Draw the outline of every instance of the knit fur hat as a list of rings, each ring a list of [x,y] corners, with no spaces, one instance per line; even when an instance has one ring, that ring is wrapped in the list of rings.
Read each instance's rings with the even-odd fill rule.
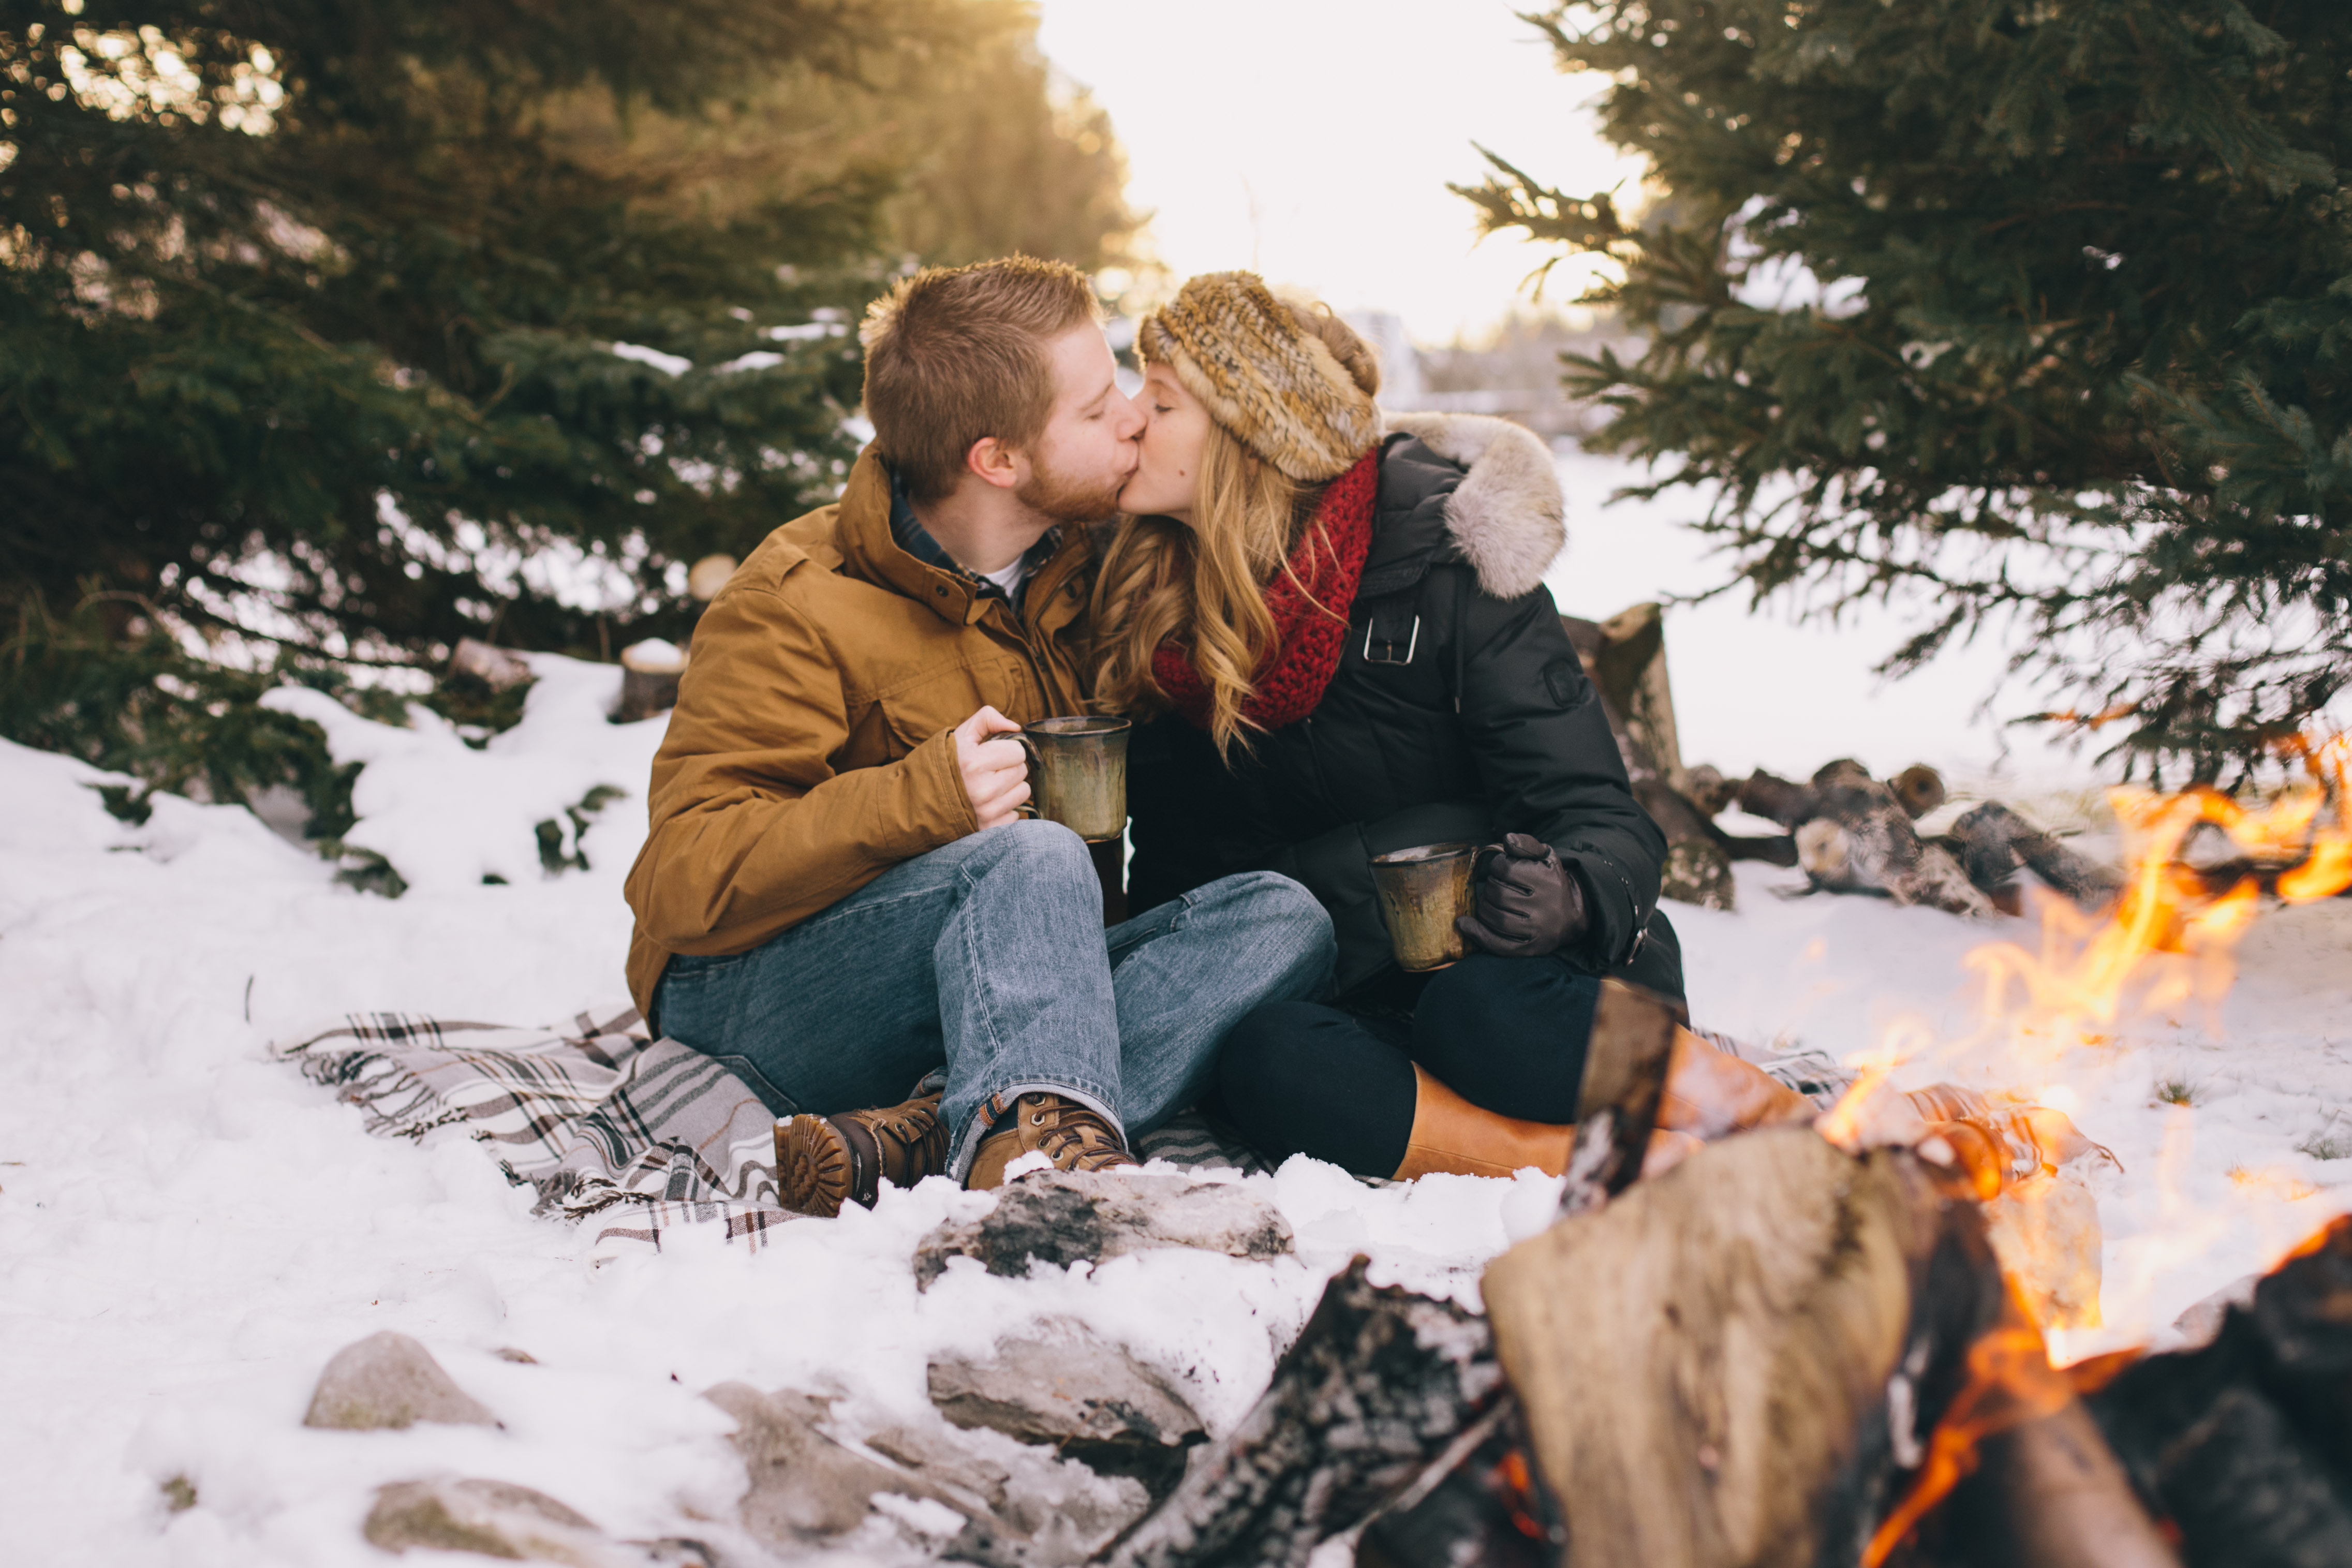
[[[1147,364],[1166,364],[1222,427],[1290,479],[1306,484],[1328,480],[1346,471],[1381,437],[1381,417],[1372,397],[1379,377],[1368,359],[1364,369],[1372,385],[1363,386],[1319,336],[1301,326],[1291,307],[1275,297],[1258,276],[1246,270],[1198,275],[1186,282],[1171,303],[1143,320],[1136,343]]]

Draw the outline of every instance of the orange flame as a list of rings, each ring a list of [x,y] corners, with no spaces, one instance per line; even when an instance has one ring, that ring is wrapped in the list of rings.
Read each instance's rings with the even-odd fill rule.
[[[2352,736],[2337,735],[2319,742],[2290,742],[2312,781],[2254,808],[2207,788],[2167,795],[2126,787],[2107,795],[2126,838],[2127,877],[2112,910],[2097,919],[2056,898],[2042,900],[2039,952],[2011,942],[1986,942],[1965,960],[1981,982],[1983,1026],[1978,1034],[1946,1049],[1992,1043],[2019,1062],[2032,1050],[2053,1059],[2075,1045],[2105,1043],[2119,1025],[2193,1003],[2216,1004],[2236,977],[2232,950],[2262,903],[2260,881],[2250,874],[2218,896],[2180,859],[2192,834],[2210,822],[2257,864],[2300,860],[2274,879],[2278,897],[2293,904],[2332,896],[2352,886]],[[1978,1463],[1978,1445],[2000,1431],[2062,1410],[2074,1394],[2069,1374],[2055,1371],[2016,1281],[2011,1280],[2012,1319],[1969,1348],[1967,1382],[1932,1434],[1927,1457],[1911,1489],[1878,1529],[1863,1558],[1865,1568],[1876,1568]],[[1844,1146],[1885,1115],[1880,1100],[1897,1065],[1918,1055],[1889,1042],[1853,1062],[1857,1080],[1818,1126]],[[2161,1179],[2168,1205],[2189,1138],[2185,1113],[2168,1124]],[[2128,1356],[2082,1369],[2084,1382],[2110,1376]],[[2206,1244],[2184,1218],[2178,1239],[2190,1247]],[[2303,1244],[2305,1251],[2326,1244],[2332,1229]],[[2263,1177],[2238,1173],[2241,1186]]]
[[[1878,1568],[1911,1531],[1978,1465],[1979,1443],[2001,1432],[2064,1409],[2075,1395],[2070,1379],[2052,1367],[2039,1333],[2022,1318],[2023,1307],[2011,1294],[2016,1319],[1993,1330],[1969,1348],[1968,1379],[1934,1430],[1916,1481],[1873,1536],[1862,1558],[1864,1568]]]

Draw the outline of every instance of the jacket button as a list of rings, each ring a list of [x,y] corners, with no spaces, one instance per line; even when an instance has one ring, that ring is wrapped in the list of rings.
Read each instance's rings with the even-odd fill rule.
[[[935,594],[940,596],[946,596],[948,590],[946,586],[942,584],[935,586]]]

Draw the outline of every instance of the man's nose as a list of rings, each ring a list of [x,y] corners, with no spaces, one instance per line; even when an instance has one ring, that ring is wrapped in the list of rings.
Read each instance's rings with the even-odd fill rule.
[[[1145,416],[1133,400],[1121,394],[1120,400],[1123,410],[1123,422],[1119,427],[1121,439],[1137,440],[1140,438],[1147,422]]]

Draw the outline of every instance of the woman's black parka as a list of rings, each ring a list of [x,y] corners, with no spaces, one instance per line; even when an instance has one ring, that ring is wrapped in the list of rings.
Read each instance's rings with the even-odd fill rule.
[[[1665,839],[1633,795],[1611,729],[1540,577],[1564,542],[1562,499],[1549,452],[1531,433],[1503,421],[1464,415],[1393,417],[1384,447],[1370,546],[1338,670],[1314,712],[1234,752],[1230,770],[1202,731],[1173,714],[1139,725],[1131,741],[1129,908],[1141,910],[1229,872],[1271,868],[1302,881],[1331,913],[1339,943],[1338,986],[1342,995],[1377,978],[1393,963],[1373,891],[1371,856],[1421,844],[1528,833],[1552,844],[1582,881],[1591,924],[1586,939],[1563,958],[1677,998],[1684,993],[1677,942],[1656,908]]]

